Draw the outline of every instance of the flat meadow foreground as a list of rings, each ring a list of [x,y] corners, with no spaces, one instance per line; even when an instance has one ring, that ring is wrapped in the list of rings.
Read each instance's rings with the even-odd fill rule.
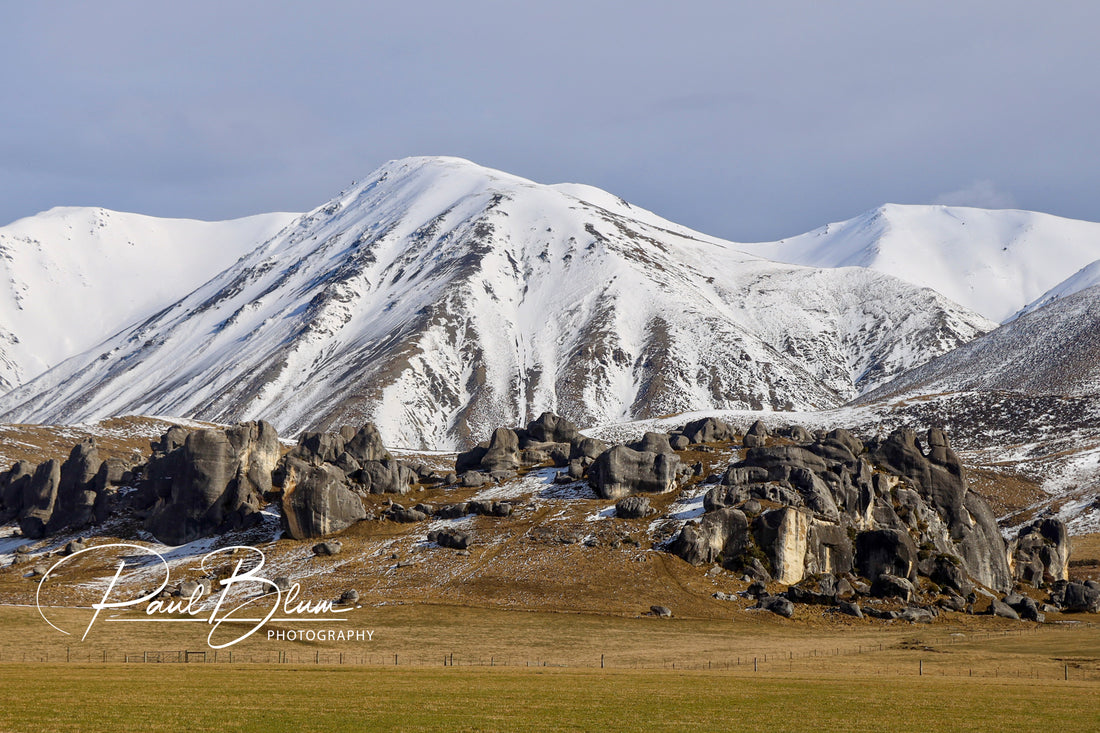
[[[348,644],[246,640],[235,647],[233,662],[223,650],[215,663],[208,648],[205,662],[175,663],[178,654],[207,648],[193,624],[107,624],[94,642],[65,644],[42,632],[35,609],[0,607],[0,683],[6,703],[0,709],[1,731],[192,730],[246,731],[441,730],[722,730],[989,731],[1039,726],[1081,731],[1100,729],[1100,630],[1085,624],[1039,626],[972,618],[949,624],[795,624],[761,615],[739,620],[632,618],[443,606],[413,605],[358,609],[352,625],[374,630],[370,643]]]

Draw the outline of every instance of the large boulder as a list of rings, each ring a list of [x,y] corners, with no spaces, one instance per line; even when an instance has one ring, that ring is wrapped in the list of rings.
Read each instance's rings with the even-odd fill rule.
[[[20,518],[20,527],[23,534],[27,537],[35,539],[45,536],[54,508],[61,476],[61,463],[56,460],[49,460],[38,466],[29,481],[25,482],[22,502],[22,514]]]
[[[810,529],[813,518],[810,512],[792,507],[782,507],[762,513],[754,523],[754,534],[759,545],[768,556],[771,563],[773,578],[778,582],[789,585],[795,584],[805,577],[807,552],[809,547]]]
[[[359,476],[364,490],[373,494],[384,494],[388,493],[404,495],[410,491],[411,486],[417,479],[415,472],[409,467],[400,461],[390,458],[382,460],[369,460],[363,463]]]
[[[526,430],[527,435],[531,441],[542,443],[572,443],[582,437],[574,423],[551,412],[544,412],[535,420],[528,423]]]
[[[693,565],[732,560],[739,557],[750,547],[752,540],[748,530],[748,520],[740,510],[727,508],[707,513],[698,521],[686,524],[672,543],[670,551]]]
[[[94,438],[89,438],[74,447],[68,459],[61,465],[56,504],[46,531],[52,533],[68,527],[80,528],[94,520],[97,501],[102,509],[103,503],[96,479],[103,462],[100,457]]]
[[[1016,536],[1009,545],[1009,560],[1015,581],[1038,587],[1044,587],[1068,578],[1069,542],[1068,533],[1064,523],[1056,518],[1044,518],[1032,522],[1020,528]]]
[[[627,444],[630,449],[639,452],[662,453],[674,453],[669,440],[669,435],[664,433],[646,432],[640,440]]]
[[[292,539],[318,538],[338,533],[367,516],[360,497],[346,486],[342,472],[330,465],[313,466],[292,458],[287,465],[287,478],[282,499],[282,517],[284,528]]]
[[[258,511],[263,502],[263,495],[272,489],[271,475],[280,457],[280,446],[275,429],[268,423],[262,421],[241,424],[225,429],[196,430],[187,435],[182,445],[159,458],[150,460],[151,471],[159,485],[156,502],[144,526],[161,541],[171,545],[180,545],[219,531],[241,527],[258,520]],[[154,466],[157,461],[165,465]]]
[[[22,460],[15,463],[10,470],[0,474],[0,522],[5,522],[20,515],[23,510],[24,495],[37,467],[29,461]]]
[[[516,431],[506,428],[497,428],[493,433],[487,449],[480,462],[481,471],[491,474],[500,471],[515,471],[521,464],[519,453],[519,438]]]
[[[677,475],[681,462],[673,452],[664,453],[638,452],[621,445],[616,445],[603,453],[593,462],[588,471],[588,480],[602,499],[617,499],[636,493],[662,493],[673,490],[677,484]]]
[[[642,496],[629,496],[621,499],[615,504],[615,516],[624,519],[636,519],[643,518],[651,514],[655,511],[650,505],[649,498]]]
[[[691,443],[697,444],[732,441],[736,436],[736,431],[729,425],[723,421],[713,417],[709,417],[689,422],[678,431]]]

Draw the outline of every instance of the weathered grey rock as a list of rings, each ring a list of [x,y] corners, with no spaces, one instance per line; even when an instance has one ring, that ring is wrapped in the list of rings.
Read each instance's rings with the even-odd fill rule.
[[[428,520],[429,516],[427,513],[413,509],[395,507],[383,514],[383,518],[399,523],[415,523]]]
[[[263,502],[263,495],[271,490],[273,471],[280,457],[280,446],[276,431],[270,424],[261,421],[241,424],[225,429],[196,430],[188,434],[182,445],[163,457],[151,459],[149,464],[162,463],[151,472],[161,479],[157,500],[145,524],[145,528],[166,544],[179,545],[221,530],[238,528],[259,520],[258,511]]]
[[[677,472],[681,464],[679,459],[673,452],[665,453],[638,452],[624,446],[617,445],[601,454],[588,469],[588,480],[602,499],[617,499],[636,493],[662,493],[673,490],[677,484]]]
[[[730,425],[716,418],[703,418],[688,423],[678,431],[693,444],[705,443],[724,442],[735,440],[736,432]]]
[[[858,619],[862,619],[864,617],[859,604],[854,602],[840,601],[838,605],[838,611],[843,614],[851,616]]]
[[[783,617],[788,618],[792,618],[794,614],[794,604],[789,600],[781,596],[764,596],[758,599],[758,607],[766,610]]]
[[[618,501],[615,506],[616,516],[625,519],[636,519],[643,518],[655,512],[655,510],[650,506],[649,498],[640,496],[628,496]]]
[[[949,555],[939,555],[932,559],[930,571],[926,574],[931,580],[942,587],[951,588],[962,594],[966,594],[972,591],[973,587],[962,568],[961,560]]]
[[[43,537],[54,510],[61,476],[61,463],[56,460],[50,460],[39,465],[28,482],[24,483],[24,491],[22,499],[22,515],[20,519],[20,528],[24,536],[35,539]]]
[[[543,412],[539,418],[527,424],[526,432],[532,440],[544,443],[566,443],[570,444],[581,437],[576,425],[567,419],[550,412]]]
[[[1083,612],[1096,613],[1100,612],[1100,590],[1089,587],[1083,583],[1073,582],[1066,585],[1062,602],[1063,610],[1071,612]]]
[[[338,602],[343,605],[349,605],[357,603],[360,597],[358,591],[354,589],[348,589],[343,592],[340,597]]]
[[[464,517],[469,513],[467,503],[463,502],[455,504],[445,505],[439,508],[436,512],[436,516],[443,519],[452,519]]]
[[[1045,587],[1057,581],[1068,579],[1069,539],[1065,524],[1056,518],[1046,518],[1033,521],[1020,529],[1008,548],[1010,566],[1015,580],[1037,587]]]
[[[752,448],[764,446],[769,433],[765,425],[760,420],[756,420],[749,429],[743,440],[743,445],[748,448]]]
[[[468,471],[461,475],[461,486],[469,488],[476,488],[492,482],[491,478],[485,474],[477,471]]]
[[[346,486],[342,472],[330,465],[312,466],[291,458],[287,464],[288,480],[284,486],[282,501],[283,523],[288,535],[295,539],[317,538],[337,533],[366,517],[366,511],[360,498]]]
[[[358,463],[362,465],[370,461],[386,461],[392,459],[391,455],[384,445],[380,434],[376,426],[372,423],[368,422],[355,431],[354,435],[343,445],[343,451]],[[341,430],[347,431],[347,427]]]
[[[969,575],[989,587],[1005,591],[1013,584],[1003,540],[992,512],[984,500],[967,490],[964,470],[942,430],[935,429],[928,431],[926,438],[929,448],[926,456],[913,430],[898,429],[870,451],[874,461],[888,470],[904,478],[940,517],[949,530],[955,549]]]
[[[481,470],[486,473],[492,473],[496,471],[515,471],[521,464],[519,456],[519,439],[516,431],[506,428],[497,428],[493,433],[486,451],[480,462]]]
[[[871,595],[881,598],[898,598],[905,602],[911,601],[915,593],[915,587],[907,578],[886,573],[882,573],[872,582],[870,590]]]
[[[671,618],[673,614],[671,610],[668,607],[660,605],[653,605],[651,608],[651,612],[656,616],[662,618]]]
[[[991,599],[991,603],[989,611],[990,615],[1015,620],[1020,620],[1018,613],[1007,604],[997,599]]]
[[[581,459],[594,460],[608,449],[609,446],[604,442],[597,439],[585,437],[581,436],[571,442],[570,460]]]
[[[471,543],[471,535],[467,532],[451,528],[446,528],[442,530],[434,530],[428,533],[427,538],[441,547],[463,550],[467,549]]]
[[[923,608],[910,606],[901,610],[899,614],[900,618],[911,623],[930,623],[934,618],[934,614],[930,611]]]
[[[183,598],[201,598],[205,593],[207,587],[194,580],[185,580],[180,584],[179,591],[179,595]]]
[[[778,434],[791,440],[796,443],[809,443],[815,439],[804,427],[797,425],[791,425],[778,431]]]
[[[699,565],[719,560],[730,561],[740,557],[751,544],[751,537],[748,531],[748,523],[744,514],[736,509],[727,508],[704,514],[700,520],[686,524],[672,543],[670,551],[693,565]]]
[[[342,553],[342,542],[338,540],[331,540],[315,544],[312,548],[312,552],[317,556],[333,556]]]
[[[372,494],[407,494],[417,478],[412,469],[400,461],[391,458],[382,460],[369,460],[362,463],[361,482],[365,490]]]
[[[88,438],[73,448],[68,459],[61,466],[55,505],[45,530],[48,535],[66,528],[79,528],[91,523],[95,518],[95,508],[98,501],[102,507],[103,500],[97,488],[96,478],[102,464],[94,438]]]
[[[63,555],[72,555],[87,549],[87,544],[83,538],[78,538],[67,543],[63,551]]]
[[[765,512],[753,521],[753,531],[757,542],[767,555],[771,563],[773,577],[777,582],[789,585],[797,584],[806,575],[806,559],[809,541],[809,530],[813,517],[807,510],[790,507],[782,507]]]
[[[670,435],[669,440],[669,444],[674,451],[681,451],[685,450],[690,446],[691,442],[686,436],[678,434],[676,435]]]
[[[461,452],[456,456],[455,473],[460,476],[470,471],[480,470],[481,462],[488,450],[488,442],[478,445],[465,452]]]
[[[292,583],[288,576],[281,575],[274,578],[273,582],[278,589],[283,592],[289,591],[292,587]]]
[[[638,452],[663,453],[674,453],[667,434],[652,432],[646,432],[642,439],[626,445],[631,449]]]
[[[4,472],[0,477],[0,521],[6,522],[20,515],[24,507],[24,495],[37,467],[33,463],[24,460],[16,462],[9,471]]]
[[[757,466],[730,466],[723,475],[720,484],[728,486],[737,486],[768,482],[769,478],[769,471],[765,468]]]

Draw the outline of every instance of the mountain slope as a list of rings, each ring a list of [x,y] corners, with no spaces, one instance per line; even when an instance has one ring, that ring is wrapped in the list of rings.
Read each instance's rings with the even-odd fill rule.
[[[1059,299],[1100,284],[1100,259],[1085,266],[1026,306],[1013,317],[1015,318],[1048,305]]]
[[[966,391],[1006,391],[1032,395],[1085,396],[1100,393],[1100,287],[1092,287],[1056,300],[1045,306],[1025,314],[990,333],[909,372],[861,397],[860,403],[902,395]]]
[[[994,325],[933,292],[860,268],[818,270],[769,262],[659,218],[593,188],[542,185],[450,158],[420,158],[391,162],[246,256],[215,279],[151,318],[0,400],[3,421],[71,422],[130,412],[185,416],[224,422],[262,416],[285,433],[373,419],[396,445],[443,447],[466,444],[500,424],[516,424],[551,408],[584,425],[707,408],[812,409],[837,405],[916,364],[974,338]]]
[[[283,228],[296,215],[274,213],[221,222],[163,219],[100,209],[101,208],[56,208],[0,228],[0,391],[8,390],[175,301],[225,269],[244,254]]]
[[[858,216],[781,242],[743,245],[742,250],[774,260],[817,267],[861,266],[887,273],[921,286],[931,287],[952,300],[1002,323],[1075,271],[1100,258],[1100,224],[1061,218],[1036,212],[939,206],[903,206],[889,204]]]

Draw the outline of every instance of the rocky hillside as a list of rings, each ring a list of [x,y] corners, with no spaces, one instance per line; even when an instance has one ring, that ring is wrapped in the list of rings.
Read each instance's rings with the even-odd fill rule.
[[[217,429],[169,429],[140,466],[98,461],[94,440],[75,446],[68,461],[16,466],[0,477],[0,512],[18,518],[22,532],[11,559],[32,580],[42,575],[40,560],[59,551],[72,553],[115,535],[139,539],[146,531],[178,548],[161,548],[173,563],[216,546],[245,543],[265,547],[286,588],[296,575],[317,573],[304,557],[348,557],[352,564],[413,557],[369,575],[374,587],[397,582],[404,590],[450,586],[464,598],[523,605],[517,598],[558,588],[545,572],[591,587],[595,578],[609,578],[626,592],[656,563],[700,588],[710,578],[738,592],[714,592],[718,604],[752,598],[757,608],[792,617],[796,605],[827,606],[837,615],[928,621],[941,614],[975,612],[1040,621],[1048,614],[1100,610],[1100,587],[1069,579],[1070,547],[1064,524],[1053,518],[1035,520],[1003,540],[986,502],[967,488],[966,471],[942,431],[931,430],[922,438],[903,428],[882,439],[862,439],[843,429],[812,432],[794,425],[772,432],[758,422],[744,430],[712,418],[690,421],[667,433],[650,432],[631,444],[608,444],[585,437],[566,419],[547,413],[522,428],[495,428],[490,439],[441,466],[395,459],[373,425],[302,435],[295,447],[284,454],[270,424],[252,423]],[[176,593],[199,596],[216,587],[208,574]],[[554,549],[572,545],[568,563]],[[584,602],[570,598],[564,606],[578,608]],[[14,543],[5,531],[7,553]]]
[[[579,186],[544,186],[455,159],[425,158],[393,162],[312,212],[183,299],[2,398],[4,421],[75,422],[128,413],[173,415],[225,423],[262,417],[286,433],[373,421],[398,445],[440,448],[468,445],[495,425],[521,423],[550,408],[583,425],[714,408],[817,409],[835,406],[992,328],[994,324],[937,294],[889,276],[859,268],[817,269],[777,264],[641,211],[601,191]]]
[[[1029,312],[988,334],[905,374],[860,398],[863,403],[895,396],[965,391],[990,391],[1013,392],[1029,395],[1056,395],[1066,397],[1080,397],[1098,394],[1100,389],[1100,287],[1091,287],[1054,300],[1045,306]]]

